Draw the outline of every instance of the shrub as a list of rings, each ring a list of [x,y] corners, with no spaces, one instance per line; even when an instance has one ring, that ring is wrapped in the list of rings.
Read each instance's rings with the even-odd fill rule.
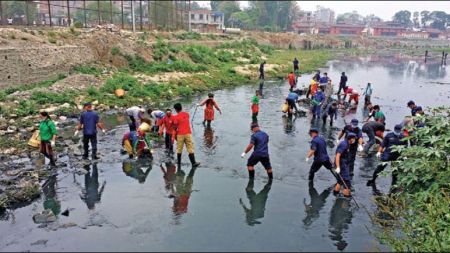
[[[73,103],[73,92],[61,92],[63,93],[45,92],[37,91],[32,93],[30,99],[34,101],[38,104],[46,104],[51,103],[58,104],[69,103]]]
[[[114,55],[119,55],[120,53],[120,49],[117,47],[112,47],[111,50],[111,54]]]
[[[83,28],[84,27],[83,23],[79,21],[75,21],[73,26],[75,26],[73,27],[80,29],[78,28]]]
[[[51,37],[48,39],[49,43],[56,44],[57,40],[55,38]]]
[[[95,87],[93,86],[89,86],[86,90],[87,93],[91,96],[98,96],[100,94],[99,90]]]
[[[128,74],[123,73],[119,73],[108,79],[107,80],[105,84],[100,90],[104,92],[112,93],[117,89],[132,90],[134,86],[135,87],[139,86],[140,85],[137,79],[134,77]]]
[[[37,106],[35,102],[30,100],[23,100],[19,102],[19,105],[17,109],[16,110],[16,114],[20,117],[22,117],[38,113]]]
[[[101,75],[102,71],[102,70],[96,67],[92,66],[78,65],[79,66],[75,66],[73,69],[75,72],[85,74],[89,74],[97,76],[97,77]]]
[[[188,96],[192,95],[193,91],[189,86],[181,86],[177,87],[177,93],[182,96]]]
[[[201,35],[199,33],[195,32],[186,32],[182,33],[175,35],[176,38],[182,40],[197,40],[201,39]]]

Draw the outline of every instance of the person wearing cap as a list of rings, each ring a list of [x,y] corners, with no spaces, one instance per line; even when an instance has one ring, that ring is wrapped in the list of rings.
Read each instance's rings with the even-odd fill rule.
[[[371,96],[373,92],[373,90],[371,86],[371,83],[368,83],[364,92],[363,95],[365,95],[364,106],[365,107],[367,107],[368,104],[371,103]]]
[[[369,138],[368,142],[365,145],[363,149],[364,154],[367,156],[369,153],[370,148],[376,143],[375,135],[376,136],[382,136],[385,130],[385,125],[382,123],[378,121],[371,121],[366,123],[365,123],[362,128],[362,132],[367,134]]]
[[[402,125],[399,124],[394,127],[394,131],[389,133],[384,137],[383,141],[380,146],[377,153],[377,158],[381,158],[382,163],[379,164],[375,170],[371,179],[367,182],[367,186],[375,185],[375,181],[378,176],[387,166],[387,162],[397,160],[400,155],[399,153],[392,150],[392,146],[406,146],[407,142],[401,139],[405,138],[402,133]],[[397,176],[396,172],[392,172],[392,185],[396,185]]]
[[[53,148],[55,147],[55,143],[58,133],[56,129],[55,124],[52,120],[49,115],[47,111],[43,111],[39,113],[39,117],[41,120],[39,123],[40,148],[40,153],[50,160],[50,166],[56,166],[55,159],[53,152]]]
[[[169,154],[173,153],[173,146],[172,137],[175,131],[173,121],[172,110],[169,108],[167,108],[166,111],[164,118],[162,120],[159,130],[159,135],[162,136],[165,129],[165,146],[166,150]]]
[[[325,72],[321,78],[320,76],[319,83],[319,87],[323,89],[321,90],[325,90],[326,86],[328,83],[329,79],[327,73]]]
[[[329,170],[333,169],[329,158],[326,147],[326,143],[325,139],[321,136],[319,136],[319,130],[316,128],[312,128],[308,131],[311,138],[312,138],[310,148],[310,149],[305,159],[307,163],[314,154],[314,159],[313,163],[310,168],[308,180],[311,181],[313,180],[316,172],[323,166]]]
[[[192,133],[190,123],[190,117],[189,113],[182,110],[182,106],[179,102],[174,105],[174,108],[177,113],[173,118],[174,134],[172,137],[172,143],[175,138],[177,142],[177,163],[180,168],[181,164],[181,158],[184,144],[188,152],[188,155],[193,168],[199,167],[200,163],[196,162],[194,152],[194,144],[192,138]]]
[[[214,108],[219,111],[220,114],[222,114],[221,110],[218,105],[214,99],[214,94],[210,93],[209,92],[208,96],[209,97],[197,105],[200,106],[202,106],[207,105],[205,106],[204,115],[204,119],[203,124],[204,126],[207,121],[207,126],[210,127],[211,125],[211,121],[215,120],[214,119]]]
[[[122,140],[122,146],[124,149],[128,154],[130,159],[132,159],[136,153],[136,149],[138,142],[138,137],[135,124],[132,122],[133,123],[129,123],[129,127],[130,131],[127,132],[123,135]]]
[[[144,116],[145,110],[140,106],[133,106],[125,110],[127,116],[129,117],[132,123],[133,125],[134,123],[136,130],[140,125]]]
[[[89,147],[89,141],[91,144],[92,159],[99,159],[97,156],[97,128],[101,129],[104,134],[106,131],[103,125],[100,121],[100,117],[97,113],[93,111],[91,102],[84,103],[84,109],[85,111],[81,114],[78,125],[77,125],[75,134],[76,136],[79,130],[83,129],[83,147],[84,151],[83,155],[83,159],[88,159]]]
[[[325,125],[328,117],[330,117],[330,126],[333,126],[333,120],[337,120],[337,113],[338,107],[337,109],[337,104],[335,101],[333,102],[327,106],[322,116],[323,124],[324,125]]]
[[[292,91],[291,91],[286,98],[286,102],[287,102],[289,107],[288,111],[288,115],[292,115],[294,108],[296,113],[298,112],[298,109],[296,105],[297,101],[299,97],[298,94]]]
[[[345,197],[349,197],[351,194],[351,177],[349,168],[350,156],[350,146],[356,143],[356,134],[350,132],[343,141],[340,142],[336,150],[335,162],[336,168],[335,172],[341,176],[337,178],[337,182],[334,188],[334,193],[339,193],[342,186],[344,187],[343,194]]]
[[[414,101],[410,100],[407,104],[407,108],[408,106],[411,110],[411,114],[412,116],[416,116],[416,114],[418,110],[417,108],[420,108],[421,110],[421,107],[416,105]]]
[[[240,155],[243,159],[249,151],[253,149],[253,151],[247,162],[247,167],[249,175],[250,180],[254,179],[255,171],[254,166],[260,162],[264,167],[267,173],[270,182],[273,178],[272,167],[270,161],[268,144],[269,142],[269,137],[266,133],[262,131],[257,123],[253,122],[251,125],[251,130],[253,134],[251,135],[250,142],[243,153]]]
[[[150,115],[154,122],[154,124],[152,127],[152,132],[158,133],[159,129],[159,127],[161,124],[163,117],[164,119],[165,114],[163,111],[159,110],[148,109],[147,112]]]
[[[354,165],[356,158],[357,151],[361,152],[364,150],[363,147],[363,140],[362,131],[358,126],[359,121],[355,118],[351,120],[351,124],[345,126],[338,135],[337,142],[345,135],[346,138],[350,132],[356,135],[356,142],[350,145],[349,154],[349,159],[348,163],[349,163],[350,176],[353,176],[354,169]]]
[[[386,119],[385,115],[381,110],[380,106],[379,105],[375,105],[370,109],[372,109],[365,120],[364,121],[364,122],[368,122],[372,116],[376,122],[378,119],[381,123],[385,124]]]
[[[345,72],[342,72],[340,80],[339,87],[337,94],[339,95],[341,91],[341,90],[345,90],[345,88],[347,85],[348,78],[347,77],[345,74]]]
[[[311,102],[313,106],[312,110],[313,114],[313,119],[317,117],[318,118],[320,117],[321,113],[321,108],[325,100],[325,96],[322,87],[320,87],[317,92],[317,93],[313,95],[312,100]]]

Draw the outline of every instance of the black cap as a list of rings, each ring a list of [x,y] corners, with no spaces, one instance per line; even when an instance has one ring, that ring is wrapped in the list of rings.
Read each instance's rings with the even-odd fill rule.
[[[411,100],[407,103],[408,108],[411,104],[412,105],[416,103],[415,102]]]
[[[251,128],[252,129],[258,127],[259,127],[258,123],[254,122],[253,123],[252,122],[250,126]]]
[[[85,106],[83,107],[90,106],[93,104],[91,102],[86,102],[82,105]]]
[[[318,128],[314,127],[312,128],[310,128],[309,133],[314,132],[319,133],[319,132]]]

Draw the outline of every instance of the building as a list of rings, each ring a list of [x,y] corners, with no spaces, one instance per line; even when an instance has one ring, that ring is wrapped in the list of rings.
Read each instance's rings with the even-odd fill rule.
[[[362,35],[363,32],[365,28],[366,27],[362,25],[344,24],[337,24],[330,27],[330,33],[328,34],[335,35],[355,35],[359,36]]]
[[[426,28],[425,31],[429,33],[429,38],[440,38],[443,33],[442,31],[437,29],[431,28]]]
[[[404,33],[408,30],[400,24],[393,22],[381,22],[372,26],[373,30],[373,36],[390,36],[395,37],[400,36],[400,34]]]
[[[192,31],[201,32],[216,32],[225,28],[224,21],[224,13],[220,12],[216,12],[209,10],[191,10],[189,19],[190,25]]]
[[[327,25],[334,24],[335,18],[335,12],[332,10],[328,8],[324,8],[320,6],[317,6],[317,10],[314,13],[314,19],[316,23],[322,23]]]
[[[427,39],[429,39],[429,33],[425,31],[413,31],[409,30],[407,31],[406,31],[399,33],[398,37],[409,38]]]

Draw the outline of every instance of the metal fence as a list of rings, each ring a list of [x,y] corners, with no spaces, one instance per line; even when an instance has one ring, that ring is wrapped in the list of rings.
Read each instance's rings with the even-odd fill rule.
[[[124,29],[149,30],[149,29],[170,30],[189,30],[189,13],[191,5],[191,1],[171,1],[139,0],[127,1],[99,0],[95,1],[83,0],[46,0],[8,1],[0,0],[0,25],[7,26],[49,26],[66,27],[70,26],[90,28],[98,25],[113,24]]]

